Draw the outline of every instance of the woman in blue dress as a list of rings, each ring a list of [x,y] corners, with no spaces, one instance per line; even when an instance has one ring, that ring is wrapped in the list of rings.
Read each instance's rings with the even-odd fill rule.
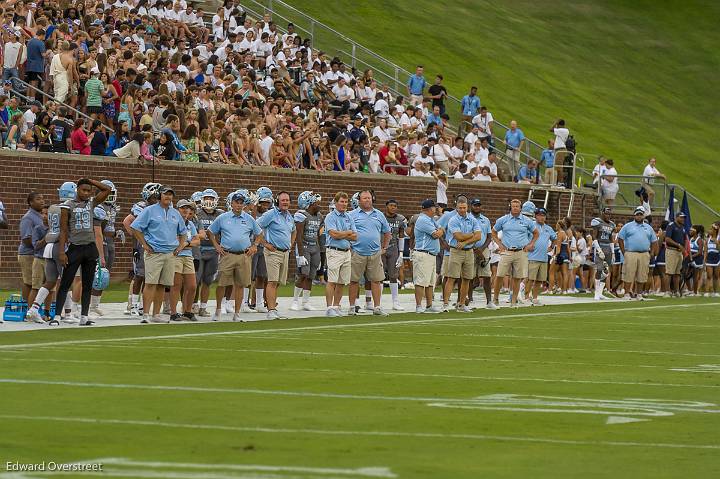
[[[707,270],[707,279],[706,296],[720,297],[720,252],[719,248],[720,238],[720,222],[716,222],[711,226],[710,231],[706,240],[706,256],[705,263]]]

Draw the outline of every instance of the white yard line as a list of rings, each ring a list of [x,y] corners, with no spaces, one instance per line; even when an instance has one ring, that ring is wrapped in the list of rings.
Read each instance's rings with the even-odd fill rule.
[[[33,348],[47,346],[60,346],[72,344],[84,344],[173,338],[218,336],[244,334],[254,334],[268,332],[299,331],[327,330],[338,329],[373,327],[378,326],[387,327],[482,320],[486,321],[561,315],[566,316],[576,316],[584,314],[596,314],[598,310],[577,310],[575,311],[553,311],[535,313],[496,315],[472,316],[453,318],[438,318],[423,320],[410,320],[396,321],[389,319],[382,322],[320,325],[314,326],[303,326],[284,328],[276,328],[211,332],[171,334],[161,335],[109,338],[59,341],[31,343],[9,344],[0,345],[0,349],[16,349]],[[684,309],[689,307],[718,306],[712,303],[705,303],[701,304],[681,304],[614,308],[609,312],[620,312],[657,309]]]
[[[593,441],[562,439],[543,437],[491,435],[452,433],[418,432],[383,431],[333,430],[280,428],[179,423],[159,421],[89,418],[73,417],[16,415],[2,414],[0,418],[14,420],[79,423],[94,425],[121,425],[223,431],[266,433],[271,434],[296,434],[357,437],[358,436],[383,437],[396,437],[420,439],[457,439],[464,440],[510,442],[589,446],[663,448],[682,449],[720,450],[720,444],[699,444],[665,443],[618,441]]]
[[[497,381],[584,384],[654,387],[705,388],[720,389],[720,385],[687,384],[632,381],[588,380],[558,378],[514,377],[419,373],[415,372],[367,371],[332,369],[268,367],[236,366],[166,363],[153,363],[152,366],[176,369],[191,369],[237,371],[268,371],[301,372],[335,374],[350,377],[362,375],[373,375],[397,377],[408,377],[442,379],[476,380],[483,381]],[[140,362],[80,360],[51,358],[23,358],[19,361],[26,362],[95,365],[104,365],[124,367],[135,366],[145,368],[149,367],[148,363]],[[18,362],[18,358],[0,358],[0,361]],[[686,371],[678,369],[672,369],[676,371]]]

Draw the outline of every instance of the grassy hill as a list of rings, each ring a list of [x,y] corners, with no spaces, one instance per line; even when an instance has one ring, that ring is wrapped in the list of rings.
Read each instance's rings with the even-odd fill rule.
[[[368,0],[363,2],[306,0],[295,6],[411,71],[418,62],[424,64],[428,79],[441,72],[452,95],[462,97],[472,84],[478,86],[481,99],[501,122],[516,119],[526,134],[542,144],[547,139],[549,127],[557,117],[565,118],[575,135],[581,152],[601,153],[614,159],[620,174],[640,174],[649,156],[656,156],[659,167],[673,182],[682,184],[716,209],[720,209],[720,195],[714,175],[707,175],[718,162],[712,138],[718,138],[715,127],[720,119],[720,31],[717,27],[720,16],[720,2],[674,1],[607,2],[556,0],[550,2],[465,0],[457,3],[422,0],[391,2]]]

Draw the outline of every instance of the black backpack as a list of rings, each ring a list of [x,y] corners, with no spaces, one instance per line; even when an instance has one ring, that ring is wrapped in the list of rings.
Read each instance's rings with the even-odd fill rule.
[[[575,153],[576,151],[576,142],[573,135],[569,135],[565,143],[565,146],[568,151]]]

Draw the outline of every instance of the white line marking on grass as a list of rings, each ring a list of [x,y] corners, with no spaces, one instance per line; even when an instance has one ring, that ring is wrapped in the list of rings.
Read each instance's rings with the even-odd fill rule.
[[[702,364],[693,367],[681,368],[674,368],[668,369],[672,371],[682,372],[705,373],[715,373],[720,374],[720,364]]]
[[[626,417],[614,416],[609,416],[606,421],[606,425],[623,424],[638,422],[642,422],[649,421],[648,419],[630,418]]]
[[[720,385],[687,384],[627,381],[592,380],[540,378],[528,377],[515,377],[440,374],[405,372],[369,371],[305,368],[263,367],[241,366],[231,366],[192,364],[164,363],[153,363],[152,367],[162,367],[182,369],[191,369],[237,371],[267,371],[304,372],[330,374],[338,374],[343,376],[374,375],[398,377],[413,377],[426,378],[495,381],[558,383],[607,385],[619,385],[657,387],[675,387],[720,389]],[[106,365],[123,367],[136,366],[144,368],[148,368],[148,363],[138,362],[81,360],[48,358],[22,358],[21,362],[33,362],[50,363]],[[0,361],[18,361],[18,358],[0,358]]]
[[[296,434],[341,436],[398,437],[428,439],[457,439],[487,441],[533,443],[564,445],[623,447],[720,450],[720,444],[645,443],[641,442],[619,441],[595,441],[560,439],[543,437],[491,435],[451,433],[419,432],[338,430],[306,429],[279,428],[198,424],[191,424],[157,421],[87,418],[73,417],[35,416],[2,414],[1,419],[37,421],[66,422],[73,423],[140,426],[205,430],[277,434]]]
[[[450,322],[463,322],[477,320],[501,320],[563,315],[568,316],[576,316],[584,314],[595,314],[600,310],[594,309],[592,310],[559,311],[535,313],[496,315],[490,314],[482,316],[470,316],[454,318],[439,318],[423,320],[413,320],[395,321],[391,319],[382,322],[320,325],[316,326],[302,326],[286,328],[277,328],[190,333],[112,338],[58,341],[34,343],[7,344],[0,345],[0,349],[12,349],[33,348],[47,346],[60,346],[72,344],[84,344],[144,340],[190,337],[201,337],[244,334],[254,334],[268,332],[301,331],[324,330],[371,327],[378,326],[387,327]],[[682,304],[615,308],[604,311],[617,312],[658,309],[670,309],[709,306],[718,307],[712,303],[704,303],[702,304],[686,305]]]

